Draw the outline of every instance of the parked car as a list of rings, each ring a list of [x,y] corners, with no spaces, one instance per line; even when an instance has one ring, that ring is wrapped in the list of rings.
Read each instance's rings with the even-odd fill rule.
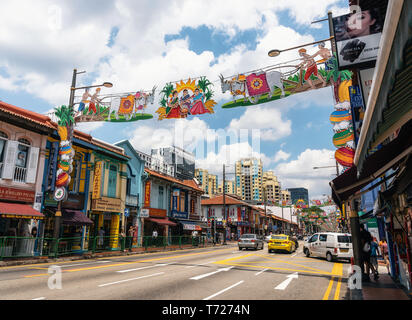
[[[290,253],[294,252],[296,249],[296,244],[294,239],[290,236],[282,234],[278,235],[272,235],[270,240],[268,244],[268,252],[270,253],[274,251],[286,251]]]
[[[262,236],[255,234],[243,234],[238,241],[238,244],[239,250],[245,249],[249,249],[249,248],[257,250],[260,249],[261,251],[264,247],[264,243],[263,236]]]
[[[336,259],[345,259],[349,260],[353,257],[352,240],[351,235],[346,233],[332,233],[327,232],[323,233],[316,233],[310,237],[305,241],[303,251],[307,258],[311,256],[326,258],[330,262]]]

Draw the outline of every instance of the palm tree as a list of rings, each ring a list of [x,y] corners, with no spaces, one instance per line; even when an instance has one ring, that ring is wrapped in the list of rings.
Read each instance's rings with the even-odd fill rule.
[[[213,91],[209,88],[212,84],[213,87],[213,83],[212,83],[205,77],[201,77],[198,82],[198,87],[205,93],[205,97],[207,101],[208,100],[212,97],[213,93]]]
[[[338,62],[336,54],[334,54],[334,57],[330,59],[329,63],[328,64],[329,70],[327,74],[326,81],[330,81],[332,83],[334,90],[334,95],[337,103],[341,102],[340,99],[340,88],[341,84],[345,83],[347,86],[352,77],[352,72],[348,70],[344,70],[340,71],[339,70]]]
[[[160,102],[163,107],[167,107],[167,100],[168,98],[172,93],[174,89],[174,87],[171,83],[167,83],[160,93],[163,94],[162,100]]]

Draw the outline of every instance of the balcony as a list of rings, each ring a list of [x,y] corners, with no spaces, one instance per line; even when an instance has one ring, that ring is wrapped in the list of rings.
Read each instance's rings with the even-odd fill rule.
[[[27,169],[23,167],[16,166],[14,170],[14,176],[13,181],[18,182],[26,182],[26,179]]]

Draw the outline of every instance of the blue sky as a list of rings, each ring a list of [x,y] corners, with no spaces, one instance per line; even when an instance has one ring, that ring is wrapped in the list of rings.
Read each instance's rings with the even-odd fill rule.
[[[261,149],[252,151],[263,156],[265,170],[274,170],[282,179],[282,187],[304,186],[313,189],[312,196],[328,192],[327,182],[332,178],[333,169],[314,176],[310,169],[317,161],[319,166],[334,164],[331,155],[335,150],[332,142],[333,130],[328,118],[333,110],[332,92],[330,88],[304,93],[275,102],[244,108],[222,109],[221,105],[231,99],[230,94],[222,95],[218,75],[223,72],[225,76],[297,58],[295,51],[284,53],[276,59],[267,57],[267,51],[276,48],[280,49],[330,37],[327,21],[311,26],[310,21],[326,17],[328,9],[339,15],[347,8],[347,0],[329,0],[313,3],[305,1],[265,1],[254,3],[232,1],[235,7],[217,2],[208,4],[173,0],[167,8],[162,1],[139,1],[140,6],[128,0],[106,1],[99,2],[99,10],[93,10],[93,4],[84,4],[78,0],[55,7],[52,1],[45,0],[34,6],[28,2],[25,9],[9,3],[0,15],[0,21],[8,23],[9,37],[0,36],[0,50],[7,53],[0,61],[0,100],[41,113],[48,113],[55,107],[68,102],[72,69],[87,70],[86,74],[78,76],[78,85],[88,85],[109,81],[114,83],[113,89],[104,89],[103,93],[148,90],[157,84],[159,92],[166,82],[206,75],[214,84],[216,104],[214,114],[189,118],[184,124],[187,136],[196,140],[199,136],[194,137],[196,130],[258,128],[267,136],[259,142]],[[174,120],[158,121],[155,112],[158,106],[154,104],[145,111],[154,114],[154,119],[124,125],[99,123],[84,125],[80,128],[100,139],[113,143],[129,138],[136,148],[148,152],[160,130],[173,130]],[[211,158],[204,158],[198,163],[213,171],[215,165],[211,159],[219,159],[219,150],[210,150]],[[251,145],[249,140],[249,146],[239,145],[234,150],[242,152]],[[87,19],[77,13],[85,11],[91,12]],[[10,19],[18,12],[20,16],[17,22]],[[317,48],[308,46],[309,51]]]

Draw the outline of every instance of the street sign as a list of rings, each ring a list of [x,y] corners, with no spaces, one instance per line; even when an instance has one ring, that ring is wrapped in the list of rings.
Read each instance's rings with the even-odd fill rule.
[[[124,215],[125,217],[129,217],[130,213],[130,212],[129,208],[125,208],[124,211]]]
[[[140,217],[143,218],[148,218],[149,216],[149,209],[141,209],[140,213]]]

